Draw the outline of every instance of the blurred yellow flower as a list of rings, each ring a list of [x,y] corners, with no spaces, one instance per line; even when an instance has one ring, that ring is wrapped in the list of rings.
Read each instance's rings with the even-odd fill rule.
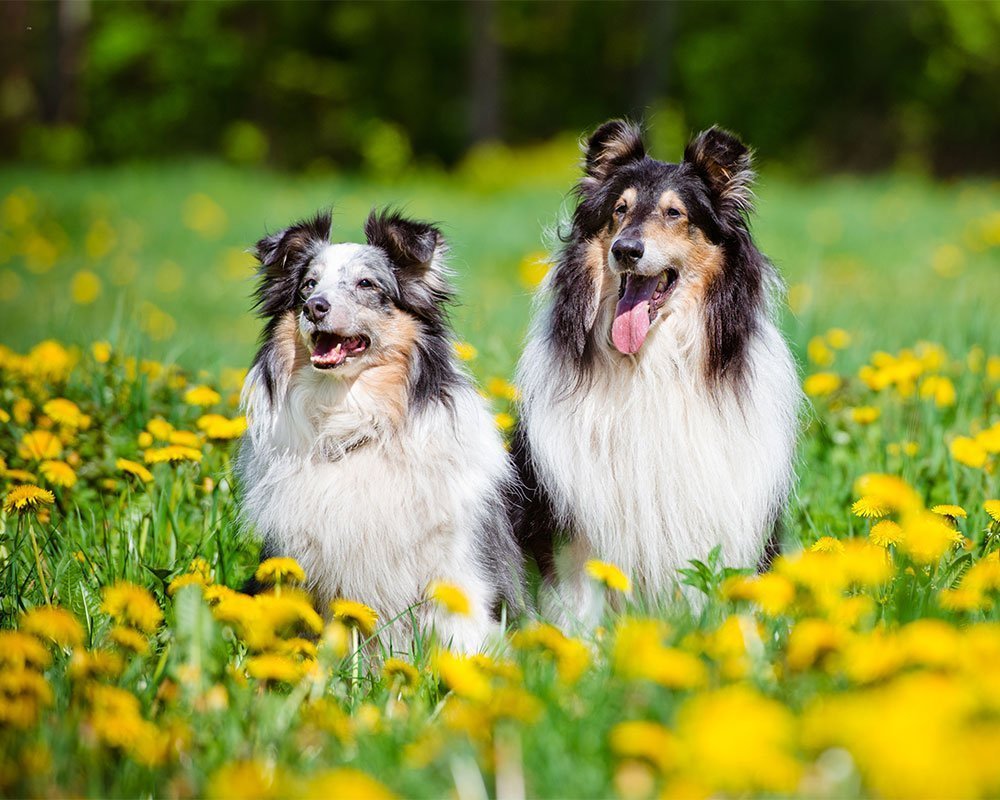
[[[300,792],[301,796],[309,798],[350,798],[354,800],[395,800],[396,795],[383,784],[369,775],[357,769],[342,767],[315,774],[305,781]]]
[[[923,512],[910,515],[903,521],[903,538],[899,545],[900,549],[919,564],[929,564],[937,562],[947,551],[961,540],[961,535],[954,528],[943,521],[941,517],[932,513]]]
[[[852,339],[851,333],[841,328],[831,328],[825,335],[826,340],[830,347],[839,350],[845,349],[850,346]]]
[[[286,656],[272,653],[267,653],[248,658],[246,664],[247,673],[252,677],[258,680],[272,680],[287,683],[295,683],[302,677],[303,673],[302,665],[293,659]]]
[[[218,404],[221,400],[221,395],[210,387],[202,385],[191,388],[184,394],[184,402],[193,406],[210,406]]]
[[[228,225],[228,218],[224,209],[214,200],[205,193],[196,193],[191,195],[185,200],[182,211],[182,218],[184,226],[207,239],[217,239],[225,233]]]
[[[58,458],[62,452],[62,444],[57,436],[46,430],[34,430],[23,435],[18,446],[18,454],[21,458],[38,461]]]
[[[807,347],[807,357],[810,362],[815,364],[820,367],[827,367],[833,364],[835,359],[835,354],[828,346],[823,337],[819,336],[814,336],[809,341]]]
[[[631,588],[631,583],[629,579],[616,565],[592,559],[585,562],[585,570],[589,576],[610,589],[620,592],[629,592]]]
[[[148,634],[154,633],[163,621],[163,615],[158,604],[148,590],[143,587],[124,581],[120,581],[112,586],[104,587],[102,609],[118,622],[130,625]]]
[[[813,374],[807,377],[804,382],[803,387],[806,394],[812,397],[818,397],[830,395],[836,391],[841,387],[842,381],[838,374],[827,372],[822,372]]]
[[[133,628],[123,625],[115,625],[110,630],[108,635],[112,642],[125,649],[140,655],[147,653],[149,648],[149,644],[147,638],[139,631]]]
[[[544,279],[548,272],[550,266],[547,254],[540,251],[527,254],[521,261],[518,268],[518,272],[522,285],[529,289],[533,289],[539,285]]]
[[[144,453],[144,459],[147,464],[165,463],[166,462],[174,463],[186,461],[199,462],[203,459],[203,455],[199,450],[189,447],[178,445],[170,445],[165,447],[153,449],[147,449]]]
[[[842,542],[834,537],[824,536],[819,539],[809,548],[811,552],[830,553],[840,553],[844,552],[844,546]]]
[[[415,686],[419,680],[419,671],[411,664],[396,657],[390,657],[385,660],[382,670],[384,676],[391,683],[396,683],[397,681],[404,686],[409,687]]]
[[[472,345],[466,342],[455,342],[453,345],[454,351],[457,357],[463,361],[470,361],[476,358],[478,354],[477,349]]]
[[[1000,523],[1000,500],[994,499],[989,499],[984,504],[984,508],[991,519],[995,522]]]
[[[471,605],[468,597],[464,590],[455,584],[439,581],[434,581],[428,587],[426,593],[428,599],[451,614],[468,617],[471,613]]]
[[[881,412],[879,408],[871,406],[859,406],[851,409],[851,416],[853,421],[858,424],[865,425],[873,423],[879,419]]]
[[[57,424],[66,428],[77,429],[85,429],[89,427],[91,421],[89,416],[84,414],[76,404],[64,398],[55,398],[44,403],[42,407],[43,413]]]
[[[93,650],[75,649],[68,668],[68,673],[73,680],[84,681],[100,678],[116,678],[121,673],[123,666],[123,660],[118,653],[107,650]]]
[[[433,659],[433,667],[447,687],[458,696],[475,701],[484,702],[488,699],[491,693],[490,683],[477,666],[475,662],[471,657],[454,654],[446,650],[439,650]]]
[[[495,415],[494,420],[497,427],[502,431],[508,431],[514,428],[516,422],[514,417],[508,413],[502,412]]]
[[[57,606],[40,606],[27,611],[22,615],[20,623],[20,630],[37,635],[41,638],[50,640],[64,647],[74,647],[80,645],[83,640],[83,628],[73,614],[67,610]]]
[[[39,471],[49,484],[65,488],[72,488],[77,482],[77,475],[70,465],[63,461],[49,460],[42,462],[39,467]]]
[[[642,720],[636,720],[617,723],[609,732],[609,746],[612,753],[620,759],[634,759],[646,761],[662,773],[666,772],[676,763],[678,756],[678,745],[672,733],[663,726],[655,722]]]
[[[70,287],[70,292],[73,302],[79,305],[88,305],[94,302],[100,294],[102,286],[101,279],[93,272],[89,270],[80,270],[73,277]]]
[[[115,464],[115,468],[137,478],[141,481],[147,483],[153,481],[153,475],[146,467],[137,462],[122,458],[117,458]]]
[[[110,361],[112,353],[112,347],[110,343],[105,341],[99,341],[92,344],[91,348],[91,352],[96,362],[104,365]]]
[[[768,616],[777,616],[784,613],[795,597],[795,587],[785,576],[772,572],[751,577],[735,576],[726,580],[722,586],[722,593],[725,598],[732,600],[742,600],[754,603]]]
[[[36,510],[41,506],[53,504],[55,499],[51,491],[30,484],[16,485],[6,494],[3,504],[4,512],[8,514],[15,513],[29,513]]]
[[[196,424],[199,429],[203,431],[209,439],[218,440],[226,440],[238,438],[246,431],[247,425],[246,419],[243,415],[231,419],[219,414],[206,414],[199,418]]]
[[[170,434],[167,440],[169,444],[182,446],[196,449],[202,446],[202,442],[201,437],[195,432],[183,430],[173,430]]]
[[[0,665],[4,670],[11,669],[21,669],[27,666],[40,670],[48,667],[51,662],[51,656],[49,652],[37,638],[22,631],[0,630]]]
[[[206,794],[209,800],[231,800],[231,798],[241,798],[247,800],[281,800],[291,794],[290,787],[284,784],[282,774],[279,770],[263,762],[255,760],[229,762],[216,770],[208,781]]]
[[[886,507],[891,511],[907,511],[922,508],[922,501],[919,495],[907,482],[897,476],[875,473],[868,473],[858,478],[854,485],[854,492],[861,497],[867,497],[872,502]]]
[[[519,397],[519,393],[515,385],[502,378],[496,377],[491,377],[487,383],[487,391],[492,395],[503,398],[511,402],[516,401]]]
[[[366,638],[373,635],[379,616],[373,609],[362,603],[342,598],[338,598],[332,601],[330,605],[333,617],[352,627],[356,627]]]
[[[957,397],[954,385],[950,379],[940,376],[929,376],[922,381],[919,388],[919,396],[924,399],[933,399],[937,407],[942,408],[955,406]]]
[[[977,442],[968,436],[959,436],[954,439],[949,447],[953,459],[966,466],[978,469],[982,468],[986,465],[987,457],[987,451]]]

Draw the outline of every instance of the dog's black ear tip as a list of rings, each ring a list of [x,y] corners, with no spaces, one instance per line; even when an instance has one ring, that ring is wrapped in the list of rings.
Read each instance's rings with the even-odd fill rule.
[[[741,159],[748,158],[752,155],[750,149],[738,135],[718,125],[714,125],[692,137],[685,151],[685,160],[694,161],[709,159],[721,164],[734,164]]]
[[[583,146],[585,171],[592,177],[599,179],[605,178],[613,168],[631,161],[642,159],[645,155],[645,146],[643,142],[641,129],[637,124],[625,119],[618,118],[607,121],[598,127],[587,139]]]

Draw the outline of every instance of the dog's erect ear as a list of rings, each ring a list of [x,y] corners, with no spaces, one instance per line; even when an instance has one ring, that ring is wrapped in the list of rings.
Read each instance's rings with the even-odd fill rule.
[[[642,159],[646,153],[639,127],[633,123],[623,120],[611,120],[601,125],[590,137],[583,148],[584,154],[584,169],[588,177],[600,182],[605,180],[615,169],[630,162]]]
[[[397,212],[387,210],[377,211],[373,209],[365,223],[364,232],[368,244],[383,249],[388,255],[393,265],[402,270],[431,268],[439,248],[444,247],[444,239],[439,229],[428,223],[410,220],[403,217]]]
[[[695,136],[687,146],[684,157],[685,161],[693,165],[708,185],[721,210],[734,212],[739,215],[746,215],[752,211],[752,184],[755,176],[752,167],[752,152],[736,136],[718,127],[713,127]]]
[[[373,209],[365,223],[364,230],[367,243],[386,252],[399,280],[402,306],[427,321],[439,321],[443,319],[445,305],[453,295],[444,261],[447,244],[440,230],[432,224],[407,219],[397,212],[386,209],[379,211]]]
[[[302,256],[329,242],[332,225],[331,210],[323,210],[311,219],[301,221],[281,231],[263,238],[256,243],[252,253],[260,263],[262,273],[275,275],[285,271],[288,267],[300,261]]]

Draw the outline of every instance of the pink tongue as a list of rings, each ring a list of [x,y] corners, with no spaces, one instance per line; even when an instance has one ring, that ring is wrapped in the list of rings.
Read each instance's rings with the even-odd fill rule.
[[[660,275],[649,276],[629,275],[626,282],[625,291],[616,308],[611,334],[614,345],[623,354],[635,354],[643,344],[650,326],[649,311],[649,303],[659,281]]]

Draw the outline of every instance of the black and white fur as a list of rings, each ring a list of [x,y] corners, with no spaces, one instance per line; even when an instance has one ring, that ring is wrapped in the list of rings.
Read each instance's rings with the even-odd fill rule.
[[[755,246],[749,228],[752,174],[750,151],[733,136],[714,127],[691,140],[681,164],[666,164],[648,157],[636,126],[614,120],[600,127],[586,143],[584,173],[571,226],[540,295],[540,302],[516,376],[523,396],[513,452],[522,483],[515,524],[520,544],[537,561],[549,587],[550,612],[566,621],[593,622],[584,564],[590,557],[612,562],[628,573],[643,596],[657,598],[676,590],[677,570],[721,545],[723,563],[741,568],[767,562],[777,548],[776,530],[792,481],[800,393],[796,371],[787,345],[773,322],[770,295],[779,282],[773,267]],[[631,337],[627,323],[618,322],[623,304],[628,321],[629,293],[644,281],[656,286],[647,290],[650,324]]]
[[[434,628],[442,641],[467,652],[480,648],[496,625],[500,603],[516,605],[520,598],[521,559],[502,500],[511,476],[508,457],[485,402],[456,362],[445,309],[453,296],[444,262],[446,244],[438,228],[391,213],[372,213],[365,226],[366,243],[331,244],[331,216],[327,212],[259,240],[255,254],[259,261],[258,309],[266,321],[262,342],[242,392],[249,427],[238,458],[244,523],[264,537],[262,556],[284,555],[296,558],[306,571],[309,586],[320,609],[339,596],[373,606],[384,623],[402,615],[381,637],[395,651],[409,646],[411,612],[420,628]],[[428,584],[439,580],[458,585],[470,599],[473,610],[468,617],[446,614],[423,601]]]

